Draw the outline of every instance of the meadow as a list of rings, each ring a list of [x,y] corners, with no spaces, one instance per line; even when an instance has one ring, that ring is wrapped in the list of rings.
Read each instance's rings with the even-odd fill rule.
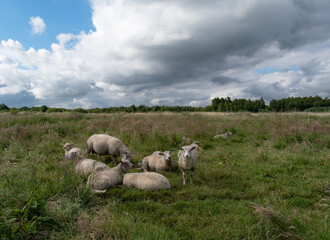
[[[136,113],[95,114],[70,113],[0,113],[0,239],[272,239],[330,239],[330,163],[330,114],[300,113]],[[120,186],[110,189],[105,195],[94,195],[85,187],[87,183],[75,174],[73,163],[63,158],[63,142],[73,142],[75,146],[85,149],[86,140],[94,133],[105,133],[120,138],[133,153],[132,161],[136,167],[139,160],[157,150],[163,151],[173,149],[172,157],[176,162],[178,149],[184,136],[202,143],[194,179],[194,184],[183,186],[181,172],[177,167],[171,172],[162,172],[170,181],[172,189],[154,192],[130,189]],[[213,139],[214,135],[221,134],[227,131],[234,133],[227,139]],[[102,160],[113,167],[111,158],[103,155]],[[94,160],[98,155],[90,155]],[[135,169],[130,172],[139,172]]]

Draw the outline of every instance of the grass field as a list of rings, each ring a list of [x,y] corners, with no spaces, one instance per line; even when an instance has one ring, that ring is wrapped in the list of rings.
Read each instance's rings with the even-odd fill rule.
[[[22,113],[14,114],[0,113],[0,239],[307,239],[330,239],[330,162],[330,114],[294,113],[262,113],[258,114],[240,113],[217,114],[197,113],[97,114],[57,113],[40,114]],[[85,182],[74,174],[73,162],[64,159],[63,142],[71,142],[84,149],[87,138],[94,133],[105,133],[120,138],[134,154],[132,161],[137,168],[137,162],[154,151],[175,149],[172,158],[177,161],[178,147],[185,136],[202,143],[193,185],[183,186],[180,169],[163,173],[170,181],[172,189],[155,192],[127,189],[121,186],[111,189],[104,195],[92,195],[85,186]],[[234,134],[228,139],[213,139],[214,135],[223,133],[229,130]],[[103,156],[103,161],[112,166],[111,158]],[[92,159],[97,159],[97,155],[91,155]]]

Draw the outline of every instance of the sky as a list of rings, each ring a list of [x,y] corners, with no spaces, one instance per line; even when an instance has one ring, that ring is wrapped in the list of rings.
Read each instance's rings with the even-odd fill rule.
[[[273,99],[310,96],[330,97],[330,0],[324,0],[166,0],[23,0],[0,0],[0,102],[12,107],[33,106],[42,106],[72,108],[88,108],[138,105],[143,104],[148,106],[157,105],[205,106],[211,104],[211,100],[216,97],[255,99],[263,98],[267,103]]]

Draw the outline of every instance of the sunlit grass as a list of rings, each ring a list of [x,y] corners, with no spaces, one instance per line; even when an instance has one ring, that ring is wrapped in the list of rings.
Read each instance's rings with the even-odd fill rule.
[[[0,121],[0,238],[20,239],[325,239],[329,236],[330,190],[329,180],[330,114],[262,113],[258,114],[242,113],[203,113],[89,114],[69,113],[19,114],[1,113]],[[132,162],[136,164],[139,160],[157,150],[174,150],[172,157],[177,160],[178,147],[184,136],[202,143],[194,179],[196,184],[183,186],[181,172],[178,168],[171,172],[162,173],[170,180],[172,189],[155,192],[127,189],[121,186],[111,189],[103,196],[93,195],[86,189],[84,181],[75,175],[72,163],[63,158],[63,142],[72,142],[77,147],[84,148],[87,138],[94,133],[105,133],[120,138],[134,154]],[[234,134],[228,139],[213,139],[214,135],[221,134],[229,130]],[[102,156],[103,160],[112,166],[110,157]],[[96,160],[97,155],[90,155]]]

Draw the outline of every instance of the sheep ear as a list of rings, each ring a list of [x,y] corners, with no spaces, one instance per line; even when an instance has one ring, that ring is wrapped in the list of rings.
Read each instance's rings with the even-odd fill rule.
[[[173,151],[172,148],[169,152],[171,153]]]

